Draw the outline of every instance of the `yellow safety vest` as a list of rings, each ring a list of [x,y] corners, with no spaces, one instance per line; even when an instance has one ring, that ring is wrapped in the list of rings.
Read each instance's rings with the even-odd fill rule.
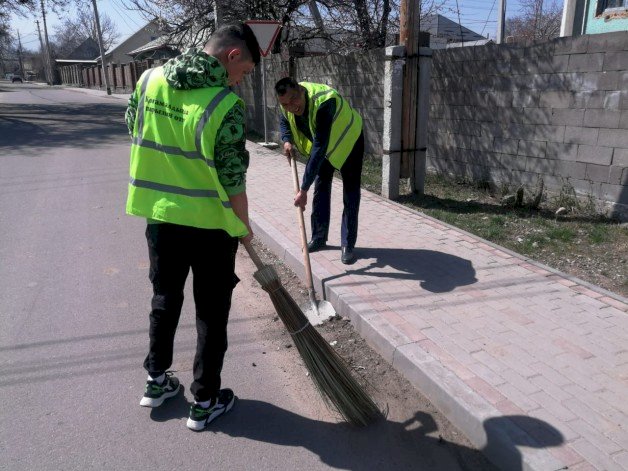
[[[217,133],[225,116],[237,102],[244,106],[239,97],[226,88],[216,87],[187,90],[177,90],[169,86],[164,76],[162,67],[146,70],[138,82],[139,94],[138,109],[133,131],[130,161],[130,178],[126,208],[128,214],[139,216],[154,220],[193,227],[224,230],[233,237],[239,237],[249,234],[246,226],[233,212],[228,196],[219,181],[214,161],[214,150]]]
[[[341,97],[336,90],[326,85],[306,82],[298,83],[307,90],[308,108],[309,112],[308,121],[311,134],[314,137],[316,130],[316,114],[320,106],[328,100],[335,100],[336,110],[332,123],[329,140],[325,154],[327,159],[334,168],[340,169],[351,152],[362,131],[362,119],[358,112],[353,109],[346,100]],[[294,113],[288,113],[281,107],[282,112],[289,123],[294,142],[301,154],[309,157],[313,144],[297,127]]]

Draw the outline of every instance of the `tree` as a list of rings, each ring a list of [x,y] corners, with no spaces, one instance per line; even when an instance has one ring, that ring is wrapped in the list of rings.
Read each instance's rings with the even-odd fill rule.
[[[223,22],[242,21],[249,19],[260,19],[277,20],[282,23],[283,28],[280,40],[284,46],[290,46],[311,40],[322,39],[329,42],[333,51],[342,53],[358,49],[372,49],[394,44],[399,27],[399,0],[320,0],[315,2],[311,0],[217,0],[217,7]],[[169,27],[175,44],[182,45],[202,45],[214,30],[214,0],[125,0],[128,6],[141,12],[147,20],[159,18]],[[429,15],[441,10],[447,0],[421,0],[421,16]],[[312,12],[314,2],[322,21],[318,22]]]
[[[10,31],[7,20],[2,16],[0,16],[0,64],[1,68],[0,73],[4,74],[8,68],[8,64],[12,58],[14,50],[14,39]]]
[[[547,40],[559,36],[562,17],[562,1],[560,4],[555,0],[546,1],[540,0],[521,0],[521,4],[520,15],[507,19],[506,24],[506,36],[512,36],[517,40]]]
[[[40,7],[40,2],[37,0],[0,0],[0,17],[7,17],[14,13],[23,16],[27,13],[37,11]],[[47,7],[55,11],[66,6],[70,0],[46,0]]]
[[[91,4],[85,3],[80,3],[74,17],[64,19],[62,23],[55,28],[55,52],[60,57],[66,57],[88,38],[92,39],[98,44],[98,37],[95,19]],[[119,36],[119,32],[110,17],[105,13],[100,13],[100,18],[104,50],[108,50],[113,45]]]

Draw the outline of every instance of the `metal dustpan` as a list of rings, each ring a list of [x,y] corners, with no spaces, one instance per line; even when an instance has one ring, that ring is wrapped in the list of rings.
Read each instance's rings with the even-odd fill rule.
[[[329,301],[322,300],[317,300],[314,288],[309,252],[307,244],[307,238],[305,230],[305,226],[302,208],[297,207],[301,238],[305,272],[309,299],[309,303],[300,307],[312,325],[318,325],[330,318],[336,316],[335,310]],[[299,179],[296,164],[296,158],[292,154],[291,163],[295,192],[299,192]]]

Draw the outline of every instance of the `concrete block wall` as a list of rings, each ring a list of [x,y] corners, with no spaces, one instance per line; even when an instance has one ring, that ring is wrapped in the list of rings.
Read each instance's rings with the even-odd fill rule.
[[[334,54],[326,56],[308,57],[296,59],[295,68],[295,79],[299,81],[309,81],[326,84],[336,89],[362,115],[365,135],[365,154],[382,158],[383,102],[384,48],[371,51],[351,54],[344,56]],[[281,142],[279,128],[280,109],[274,90],[274,85],[279,78],[285,76],[286,64],[281,62],[278,55],[264,60],[267,102],[267,140],[273,142]],[[257,67],[255,72],[238,87],[236,91],[244,100],[247,105],[248,127],[261,135],[264,135],[261,68]]]
[[[436,171],[499,183],[535,185],[541,176],[549,189],[557,190],[565,183],[569,183],[580,193],[610,204],[612,212],[623,218],[628,214],[628,32],[612,33],[559,39],[525,46],[505,44],[434,51],[432,70],[428,154],[428,167]]]

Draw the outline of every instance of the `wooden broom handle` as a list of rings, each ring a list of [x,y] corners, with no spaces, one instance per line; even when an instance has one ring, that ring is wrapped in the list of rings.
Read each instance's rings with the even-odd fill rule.
[[[250,242],[245,242],[243,244],[248,253],[258,270],[262,269],[265,266],[261,260],[252,246]]]
[[[307,239],[305,226],[303,212],[303,208],[296,206],[298,216],[300,229],[302,246],[305,270],[307,287],[310,291],[313,291],[313,282],[309,252],[307,244]],[[296,159],[293,152],[291,159],[291,163],[294,189],[297,194],[300,190],[299,180],[296,163]]]

